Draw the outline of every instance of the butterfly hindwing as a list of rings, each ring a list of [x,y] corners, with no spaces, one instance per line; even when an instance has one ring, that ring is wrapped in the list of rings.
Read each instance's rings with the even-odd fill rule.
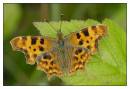
[[[53,48],[53,46],[55,43],[53,39],[47,37],[35,36],[20,36],[18,37],[14,37],[16,38],[12,39],[10,43],[11,43],[13,49],[16,50],[20,51],[24,53],[26,57],[26,63],[29,64],[35,64],[35,60],[37,56],[43,52],[49,51],[49,50]]]
[[[89,54],[89,53],[87,49],[79,47],[74,47],[73,54],[72,55],[72,59],[70,60],[72,60],[71,64],[71,68],[70,68],[69,72],[72,73],[80,69],[84,69],[84,65],[85,65],[87,58],[88,60]]]
[[[49,78],[53,76],[53,75],[58,76],[62,76],[63,74],[59,65],[57,62],[59,62],[57,60],[57,56],[53,51],[51,52],[46,52],[41,54],[36,58],[37,66],[38,69],[45,72],[46,74],[47,72],[48,78]]]

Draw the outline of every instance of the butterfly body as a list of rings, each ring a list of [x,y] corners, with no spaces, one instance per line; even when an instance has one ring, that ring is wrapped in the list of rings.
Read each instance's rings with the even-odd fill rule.
[[[28,64],[37,64],[37,69],[44,71],[46,74],[47,72],[48,77],[54,76],[61,76],[71,74],[78,70],[84,69],[85,65],[88,61],[90,56],[97,50],[98,44],[98,40],[106,34],[106,26],[102,25],[98,25],[96,26],[91,26],[83,29],[77,32],[74,32],[68,35],[63,37],[63,34],[60,29],[57,33],[57,39],[51,38],[51,37],[33,36],[23,36],[15,37],[15,38],[11,40],[11,44],[13,48],[13,49],[18,50],[24,52],[25,56],[26,56],[26,60]]]

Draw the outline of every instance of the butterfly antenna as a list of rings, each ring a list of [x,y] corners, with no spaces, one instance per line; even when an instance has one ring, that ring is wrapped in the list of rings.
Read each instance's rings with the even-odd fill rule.
[[[49,26],[54,30],[57,32],[56,28],[55,28],[45,19],[44,18],[44,22],[48,22]]]
[[[63,18],[64,14],[61,14],[60,17],[61,20],[60,25],[59,31],[61,32],[61,28],[63,20]]]

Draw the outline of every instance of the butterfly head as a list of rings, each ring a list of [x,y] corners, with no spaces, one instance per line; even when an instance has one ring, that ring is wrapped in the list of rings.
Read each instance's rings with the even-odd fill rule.
[[[60,28],[57,32],[57,36],[59,39],[63,38],[63,33],[62,33]]]
[[[61,19],[60,24],[59,30],[58,28],[57,34],[58,40],[63,40],[63,34],[61,30],[62,23],[63,15],[62,13],[60,16]]]

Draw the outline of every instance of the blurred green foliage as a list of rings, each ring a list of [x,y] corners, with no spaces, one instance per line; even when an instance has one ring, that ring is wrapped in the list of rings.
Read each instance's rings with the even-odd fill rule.
[[[103,4],[105,3],[100,4],[94,3],[96,4],[4,4],[4,69],[3,73],[4,73],[3,79],[4,81],[4,85],[65,85],[64,81],[60,79],[55,77],[48,81],[47,78],[46,74],[40,71],[36,70],[36,65],[32,66],[25,63],[25,58],[22,52],[13,52],[10,44],[10,40],[14,37],[22,35],[40,35],[39,31],[32,25],[32,22],[38,21],[42,21],[45,19],[44,18],[50,21],[55,21],[60,20],[60,14],[63,13],[64,15],[64,20],[69,20],[76,19],[83,20],[90,19],[94,19],[100,22],[104,20],[106,18],[111,19],[117,23],[120,27],[124,29],[125,33],[126,31],[126,13],[127,5],[125,4]]]
[[[22,13],[20,12],[22,12],[20,6],[17,4],[5,4],[4,7],[5,8],[4,13],[4,29],[6,29],[4,32],[4,36],[6,36],[7,37],[11,35],[11,34],[17,27],[16,23],[18,23],[21,17]]]

